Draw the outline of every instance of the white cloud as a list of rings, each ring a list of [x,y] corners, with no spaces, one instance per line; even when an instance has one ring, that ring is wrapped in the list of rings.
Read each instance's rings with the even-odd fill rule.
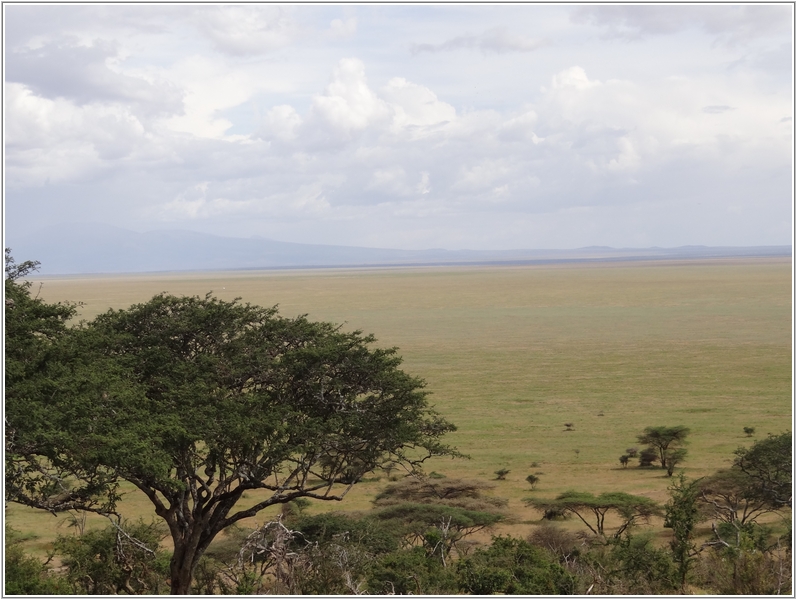
[[[299,29],[294,20],[290,18],[282,7],[271,5],[223,5],[217,6],[203,7],[196,12],[194,18],[197,25],[214,43],[215,47],[222,52],[238,56],[265,54],[286,46],[294,40],[299,33]]]
[[[284,141],[291,141],[295,139],[297,135],[297,131],[302,122],[302,120],[295,108],[289,105],[279,105],[270,109],[263,119],[257,135],[263,139],[275,138]]]
[[[440,101],[434,92],[423,86],[410,82],[403,78],[394,77],[380,90],[380,94],[391,106],[394,112],[393,123],[395,128],[399,129],[411,126],[427,126],[454,120],[456,116],[456,111],[454,107],[447,103]]]
[[[368,86],[363,62],[355,58],[340,59],[333,72],[331,80],[327,86],[323,95],[316,95],[313,100],[311,120],[320,122],[347,138],[364,129],[369,125],[381,120],[385,120],[390,114],[387,104],[376,95]]]
[[[171,77],[185,89],[184,104],[184,114],[172,117],[166,122],[173,131],[185,133],[204,138],[222,138],[232,125],[231,121],[218,115],[219,111],[237,106],[250,99],[257,85],[243,69],[231,69],[221,60],[195,55],[182,60],[171,68]]]
[[[552,76],[552,88],[555,90],[559,89],[574,88],[579,91],[583,91],[601,84],[597,81],[590,81],[586,74],[585,70],[581,67],[577,66],[573,66]]]
[[[416,193],[423,195],[431,193],[430,176],[429,172],[423,171],[419,182],[416,188]]]
[[[355,17],[351,17],[344,20],[342,19],[333,19],[330,23],[328,34],[331,39],[344,39],[352,37],[357,32],[357,20]]]
[[[774,12],[707,6],[696,12],[676,5],[659,12],[636,7],[584,7],[581,24],[570,21],[571,7],[549,6],[387,7],[168,6],[89,6],[8,7],[5,102],[7,208],[10,224],[97,214],[109,222],[146,229],[151,221],[231,235],[271,234],[296,241],[477,246],[535,245],[534,239],[585,240],[631,205],[644,213],[640,198],[656,204],[659,219],[673,203],[699,200],[705,208],[694,229],[742,232],[753,211],[768,233],[777,230],[790,214],[792,127],[791,32],[771,19]],[[651,240],[701,244],[671,219],[668,233],[634,222]],[[545,238],[541,222],[579,234]],[[613,28],[634,46],[599,37]],[[711,211],[727,220],[706,227]],[[425,49],[411,46],[417,40],[434,42]]]
[[[38,96],[25,86],[10,82],[6,87],[6,121],[5,140],[7,155],[7,174],[14,185],[42,183],[47,180],[51,182],[76,182],[95,175],[110,162],[116,163],[132,156],[151,156],[152,149],[143,124],[124,107],[90,104],[79,106],[64,98],[49,99]]]
[[[160,77],[145,78],[125,73],[119,62],[120,44],[98,38],[84,44],[74,36],[65,36],[56,41],[7,54],[5,76],[7,82],[22,83],[38,95],[47,98],[66,98],[80,105],[85,104],[120,103],[145,116],[160,116],[178,113],[182,110],[182,93],[178,86]]]

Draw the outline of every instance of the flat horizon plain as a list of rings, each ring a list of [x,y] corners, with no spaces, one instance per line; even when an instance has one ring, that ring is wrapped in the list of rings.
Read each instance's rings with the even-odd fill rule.
[[[495,482],[494,495],[508,499],[512,521],[492,531],[525,537],[541,517],[522,502],[525,497],[551,498],[568,489],[593,492],[620,491],[643,495],[664,503],[671,480],[659,469],[621,468],[619,458],[646,426],[689,426],[688,459],[676,470],[693,479],[730,466],[735,449],[792,429],[791,258],[668,260],[555,265],[382,268],[173,273],[32,278],[43,300],[82,302],[78,318],[88,320],[110,308],[126,308],[163,291],[177,295],[213,295],[264,306],[278,305],[282,316],[308,315],[311,319],[335,322],[376,335],[378,347],[398,347],[405,371],[426,380],[430,404],[459,428],[446,439],[471,459],[431,459],[425,469],[450,476],[493,481],[498,469],[509,469],[506,480]],[[63,518],[9,504],[7,523],[31,537],[25,547],[42,555],[57,534],[69,534]],[[312,501],[309,512],[368,510],[375,495],[389,482],[384,473],[357,485],[342,503]],[[131,490],[120,507],[127,518],[155,516],[143,494]],[[534,473],[541,479],[533,492],[524,480]],[[252,518],[250,525],[266,521],[273,511]],[[653,522],[658,535],[666,535],[659,520]],[[753,438],[744,435],[743,427],[755,427]],[[574,423],[574,431],[565,431],[564,423]],[[101,526],[104,520],[93,517],[90,522]],[[573,520],[565,526],[580,529]]]

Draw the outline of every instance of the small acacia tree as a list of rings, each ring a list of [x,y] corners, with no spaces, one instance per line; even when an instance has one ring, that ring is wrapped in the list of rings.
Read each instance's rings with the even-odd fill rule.
[[[395,349],[371,349],[374,338],[301,317],[289,319],[278,316],[276,309],[206,298],[159,295],[148,302],[98,316],[94,321],[65,333],[46,366],[48,386],[7,407],[8,430],[14,432],[13,500],[48,510],[84,509],[107,514],[114,513],[120,481],[128,481],[145,494],[168,527],[174,546],[170,567],[171,594],[190,594],[193,571],[212,540],[224,529],[273,505],[303,497],[339,501],[367,473],[388,463],[403,463],[410,470],[430,456],[457,454],[439,439],[455,428],[429,408],[422,381],[403,373]],[[254,501],[238,508],[238,501],[249,491]]]
[[[662,468],[668,469],[670,476],[673,472],[668,465],[668,460],[674,469],[676,462],[682,462],[687,450],[680,448],[684,443],[690,431],[688,427],[680,426],[670,427],[662,426],[656,427],[647,427],[637,438],[639,443],[648,446],[651,451],[655,453],[660,463]]]
[[[652,516],[661,515],[661,510],[657,503],[646,497],[636,496],[622,492],[607,492],[598,496],[585,492],[568,491],[558,496],[553,500],[548,500],[531,498],[523,499],[527,504],[545,513],[574,514],[596,535],[606,537],[604,525],[606,516],[612,510],[622,522],[612,537],[619,538],[623,532],[641,520],[646,521]],[[592,513],[592,524],[588,519]]]

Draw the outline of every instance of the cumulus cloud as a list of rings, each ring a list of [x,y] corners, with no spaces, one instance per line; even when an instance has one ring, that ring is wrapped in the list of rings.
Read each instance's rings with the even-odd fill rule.
[[[506,27],[496,27],[479,34],[473,34],[469,33],[452,38],[439,44],[421,43],[413,43],[410,51],[414,54],[426,52],[444,52],[462,49],[477,49],[485,53],[532,52],[548,44],[546,40],[527,37],[511,33]]]
[[[152,222],[231,235],[273,235],[285,240],[364,244],[477,245],[539,245],[527,236],[572,221],[581,234],[647,202],[665,207],[699,200],[717,213],[732,205],[743,225],[757,202],[781,217],[790,198],[792,131],[791,65],[783,58],[790,32],[770,42],[760,31],[781,31],[765,13],[751,12],[751,25],[742,23],[746,11],[711,5],[696,13],[688,5],[646,12],[646,7],[584,7],[581,26],[566,22],[572,8],[526,6],[490,12],[490,23],[506,22],[505,28],[486,29],[483,7],[460,11],[382,8],[398,19],[376,19],[370,7],[358,6],[341,16],[340,9],[250,6],[149,8],[57,10],[64,18],[8,20],[15,43],[6,52],[5,123],[7,208],[14,224],[65,213],[101,215],[109,222],[147,229]],[[588,28],[638,38],[642,50],[621,57]],[[414,56],[384,49],[408,48],[419,35],[436,43],[416,46]],[[739,38],[756,42],[754,50],[715,43]],[[556,52],[540,41],[559,30]],[[47,15],[40,9],[7,14]],[[688,31],[670,44],[665,36]]]
[[[117,43],[101,39],[93,39],[90,45],[83,45],[75,38],[69,37],[30,48],[20,49],[6,56],[5,78],[7,82],[22,83],[39,96],[47,98],[66,98],[78,104],[121,103],[135,107],[137,111],[150,115],[162,115],[179,113],[182,109],[182,91],[171,82],[162,80],[150,81],[111,69],[111,60],[118,57],[119,48]]]
[[[202,8],[195,13],[194,20],[199,29],[212,41],[217,49],[224,53],[237,56],[258,55],[270,52],[284,47],[291,43],[299,33],[299,27],[282,7],[270,5],[223,5]]]
[[[330,129],[348,138],[355,133],[364,129],[370,124],[387,118],[390,112],[385,102],[378,97],[368,86],[363,62],[355,58],[347,58],[341,60],[333,71],[332,77],[323,94],[315,96],[313,100],[311,118],[321,123]]]
[[[259,82],[249,77],[245,69],[230,69],[222,59],[193,55],[181,60],[170,69],[170,75],[184,90],[184,113],[171,117],[167,123],[172,130],[191,134],[198,137],[221,138],[232,125],[230,120],[219,115],[220,111],[240,105],[250,99]]]
[[[396,129],[411,126],[427,126],[452,121],[456,118],[456,109],[448,103],[439,100],[436,94],[424,86],[410,82],[400,77],[393,77],[380,91],[380,95],[392,106],[394,113],[393,122]]]
[[[136,154],[141,158],[149,154],[145,126],[125,107],[102,105],[78,105],[62,97],[51,99],[41,97],[25,86],[17,83],[8,83],[6,87],[6,114],[12,117],[6,120],[5,140],[11,183],[31,183],[79,181],[96,174],[106,161],[118,161]]]

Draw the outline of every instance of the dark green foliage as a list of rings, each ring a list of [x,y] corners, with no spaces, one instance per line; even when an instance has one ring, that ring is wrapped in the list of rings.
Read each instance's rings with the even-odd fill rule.
[[[584,558],[600,576],[597,587],[591,591],[595,594],[621,594],[625,595],[670,594],[674,593],[679,589],[678,572],[667,551],[654,546],[650,537],[645,535],[632,536],[627,534],[610,541],[607,547],[596,549]]]
[[[495,472],[496,478],[498,480],[505,480],[507,475],[508,475],[510,471],[511,470],[502,468]]]
[[[74,594],[159,594],[169,590],[166,582],[169,572],[170,553],[158,549],[159,542],[166,536],[165,527],[159,524],[146,524],[140,522],[136,524],[122,523],[122,531],[112,526],[102,530],[91,530],[80,536],[59,536],[55,543],[55,550],[60,557],[66,570],[64,577],[70,584]]]
[[[532,490],[533,490],[540,479],[538,476],[531,474],[526,477],[526,481],[530,484]]]
[[[697,552],[693,539],[694,528],[701,518],[698,502],[700,491],[697,481],[687,482],[682,473],[677,482],[668,488],[670,493],[670,499],[665,505],[665,518],[664,527],[673,529],[673,538],[670,543],[671,552],[674,560],[678,566],[679,577],[682,588],[686,585],[689,569]]]
[[[651,467],[658,457],[657,453],[652,449],[643,449],[639,454],[639,467]]]
[[[784,433],[779,435],[769,435],[766,439],[755,442],[751,448],[747,449],[741,448],[736,451],[734,466],[746,474],[753,483],[756,496],[773,506],[791,507],[792,501],[792,437],[790,433]]]
[[[367,589],[371,594],[428,595],[455,594],[458,588],[456,574],[454,568],[446,568],[440,560],[428,555],[423,547],[415,547],[405,550],[401,550],[387,555],[378,560],[370,570],[367,581]]]
[[[619,537],[627,528],[631,527],[641,520],[645,522],[652,516],[661,514],[661,510],[655,502],[645,497],[632,495],[622,492],[609,492],[596,496],[587,492],[568,491],[558,496],[553,500],[548,500],[532,498],[524,499],[527,504],[536,508],[546,514],[574,514],[596,535],[605,536],[604,525],[606,514],[612,511],[620,517],[621,524],[613,536]],[[592,514],[593,524],[587,519]]]
[[[619,459],[620,462],[623,467],[626,468],[628,464],[629,460],[629,455],[622,455]]]
[[[406,503],[388,506],[373,513],[375,518],[391,525],[393,529],[401,535],[405,545],[424,547],[430,556],[437,556],[445,565],[452,550],[459,547],[461,541],[466,537],[491,526],[503,519],[502,515],[493,512],[477,511],[439,504],[421,504]]]
[[[53,595],[64,595],[70,593],[70,587],[67,581],[51,572],[46,565],[36,558],[26,555],[20,545],[20,541],[15,532],[6,527],[4,575],[5,582],[4,595],[30,595],[34,596]]]
[[[752,436],[755,432],[755,428],[753,427],[744,427],[743,430],[747,437],[752,437]]]
[[[357,545],[365,549],[373,555],[382,555],[398,550],[400,538],[399,533],[390,525],[370,516],[359,518],[339,513],[325,513],[321,514],[303,517],[288,522],[289,526],[296,531],[301,532],[303,542],[324,544],[337,540],[344,540],[349,543]],[[299,546],[297,541],[294,545]]]
[[[429,456],[456,453],[439,440],[454,427],[429,409],[422,382],[402,372],[395,349],[370,349],[374,339],[359,332],[347,333],[330,324],[278,317],[276,310],[215,299],[161,295],[127,310],[113,310],[76,329],[62,332],[47,362],[46,393],[27,394],[22,402],[12,402],[7,415],[16,450],[11,456],[24,458],[22,467],[10,472],[16,501],[56,510],[76,507],[109,512],[114,508],[118,480],[130,481],[152,501],[156,513],[167,522],[173,539],[172,593],[188,593],[195,564],[218,532],[270,506],[303,497],[338,501],[363,475],[388,463],[403,463],[409,470]],[[261,490],[262,501],[244,509],[234,509],[247,490]],[[57,472],[33,478],[43,467]],[[19,443],[34,452],[21,453]]]
[[[690,431],[688,427],[682,426],[668,427],[664,426],[648,427],[637,438],[639,443],[647,445],[649,450],[655,453],[659,461],[662,468],[668,468],[668,457],[671,461],[681,462],[685,455],[685,451],[681,447],[685,442]],[[648,466],[642,464],[642,460],[640,457],[640,466]]]
[[[680,448],[673,449],[669,449],[665,454],[665,467],[667,470],[667,475],[671,477],[676,466],[683,461],[687,453],[686,449]]]
[[[89,508],[102,504],[93,502],[92,498],[98,489],[113,488],[113,479],[103,472],[72,465],[52,448],[63,438],[53,426],[58,420],[52,409],[52,398],[59,390],[58,373],[66,368],[58,364],[62,357],[59,345],[68,333],[67,322],[76,315],[76,306],[72,304],[49,304],[31,294],[31,282],[23,280],[38,268],[38,262],[27,261],[17,265],[6,248],[5,264],[5,499],[53,510],[66,510],[78,506]]]
[[[500,536],[493,539],[492,544],[487,548],[480,548],[458,562],[456,568],[460,592],[481,595],[500,593],[509,594],[544,595],[573,594],[575,590],[575,579],[545,552],[524,541],[509,537]]]

